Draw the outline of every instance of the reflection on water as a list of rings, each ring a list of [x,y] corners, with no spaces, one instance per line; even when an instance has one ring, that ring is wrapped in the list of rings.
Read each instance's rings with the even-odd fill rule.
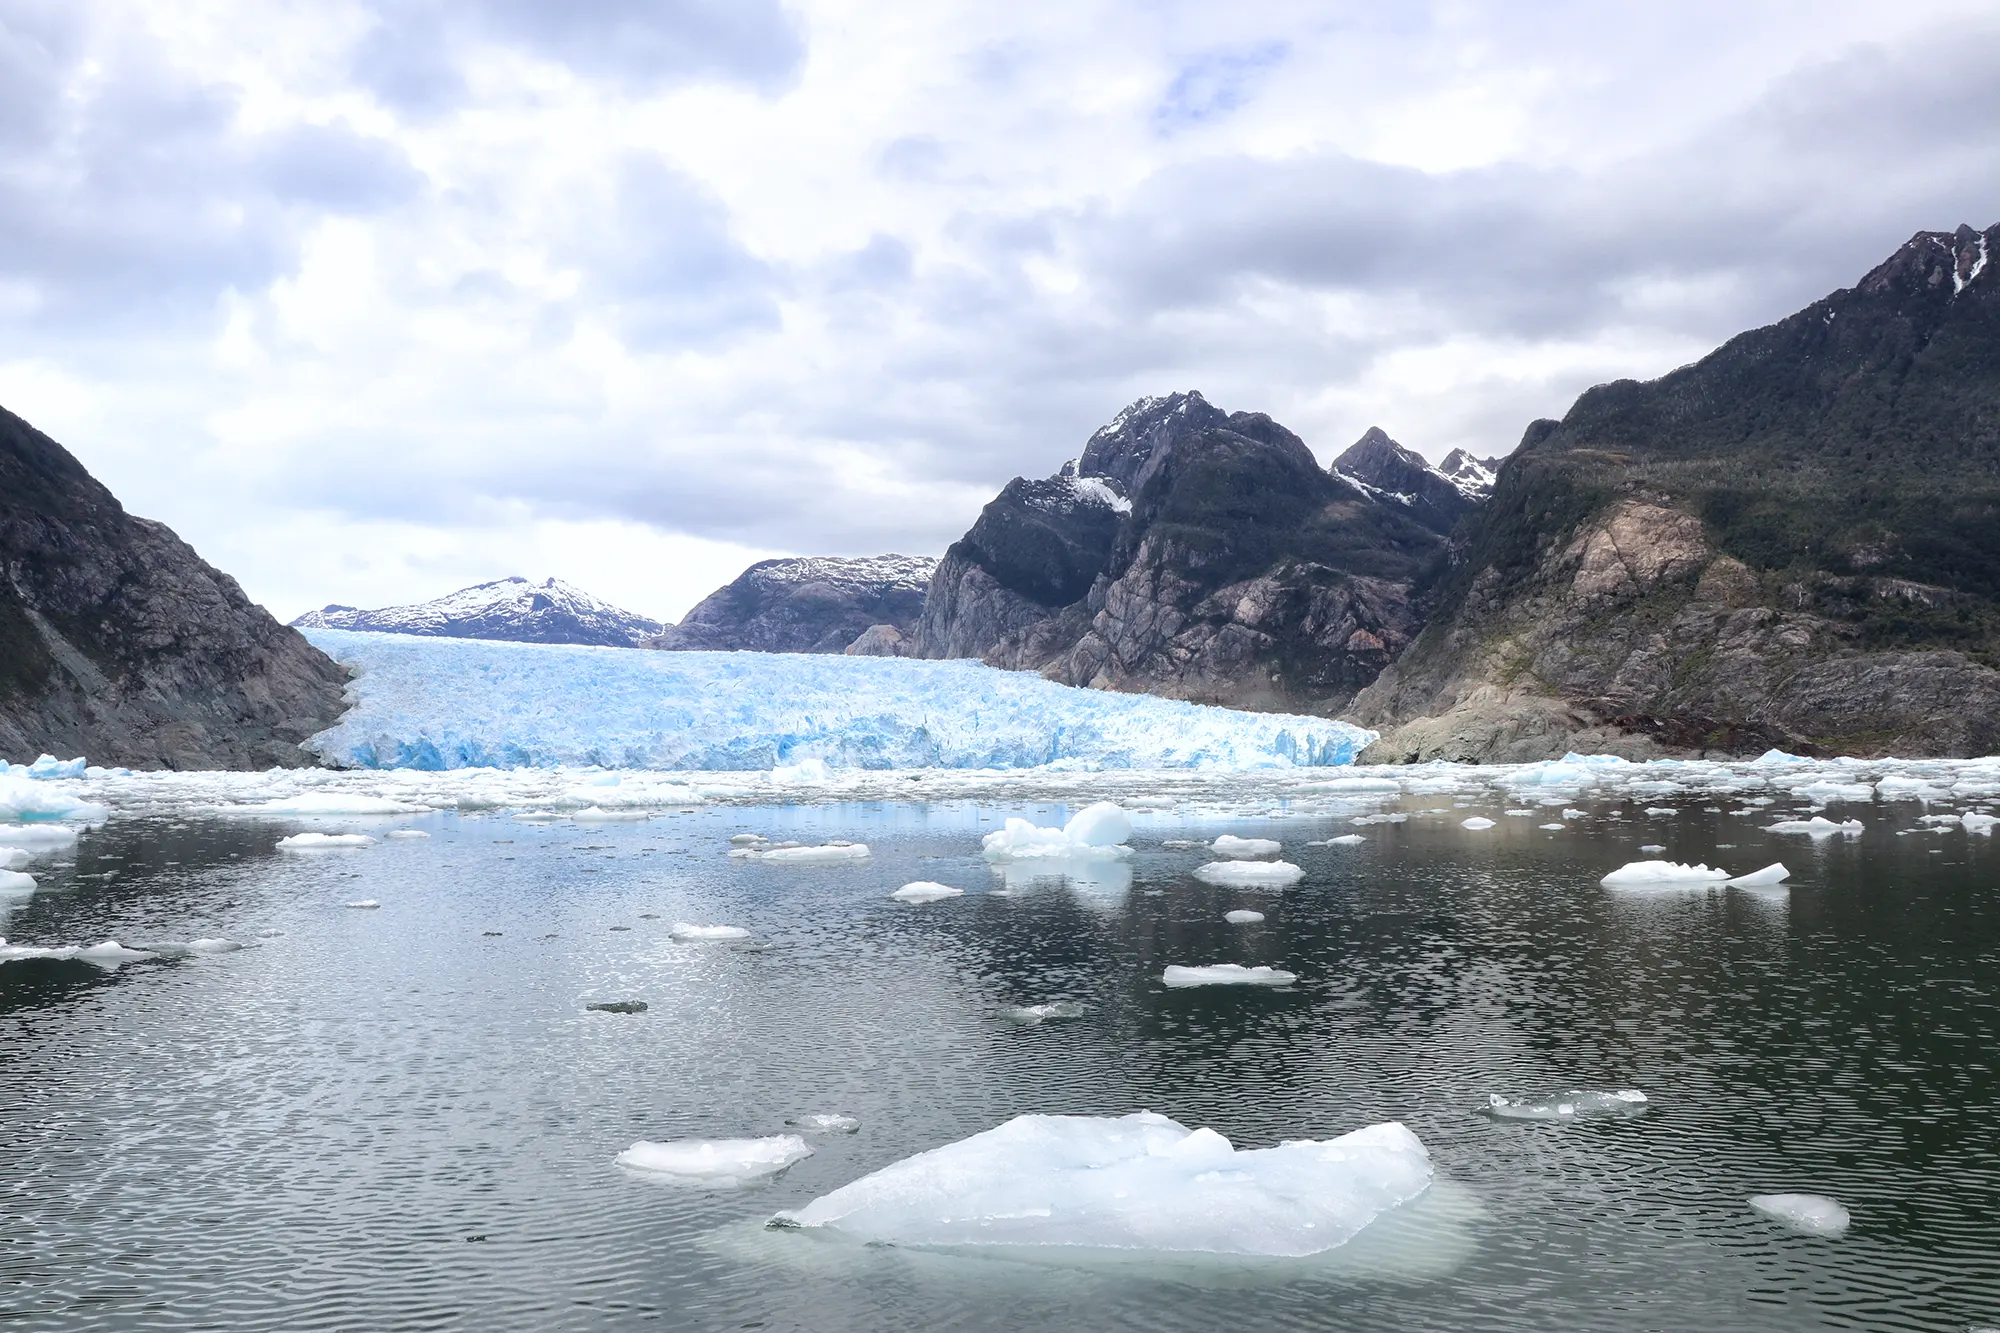
[[[103,970],[75,960],[0,964],[0,1320],[38,1329],[1038,1328],[1949,1329],[2000,1321],[1992,1219],[2000,1209],[1996,849],[1963,829],[1896,836],[1922,809],[1875,807],[1862,838],[1786,838],[1718,808],[1563,801],[1524,817],[1432,794],[1407,800],[1404,823],[1311,817],[1144,814],[1131,862],[991,867],[973,853],[1007,814],[1060,824],[1062,809],[906,804],[711,809],[607,827],[440,814],[407,820],[435,836],[313,856],[278,856],[275,825],[195,818],[121,819],[31,867],[42,884],[0,931],[38,945],[231,937],[249,948]],[[1121,1114],[1145,1107],[1255,1147],[1399,1118],[1421,1134],[1440,1170],[1432,1192],[1316,1262],[1226,1265],[1117,1256],[927,1253],[763,1228],[764,1220],[887,1163],[1030,1111]],[[813,1155],[761,1185],[703,1191],[627,1177],[611,1160],[633,1140],[768,1135],[833,1111],[858,1117],[858,1132],[815,1134]],[[1606,890],[1597,880],[1647,844],[1739,872],[1784,859],[1791,887]],[[1210,886],[1191,875],[1222,832],[1278,839],[1307,877],[1286,889]],[[782,866],[727,858],[736,832],[809,842],[861,839],[876,855],[856,865]],[[1749,1210],[1749,1195],[1828,1193],[1853,1212],[1843,1240],[1796,1235]],[[1528,1118],[1484,1115],[1490,1101],[1631,1088],[1650,1097],[1639,1114]],[[1164,966],[1219,962],[1280,966],[1301,978],[1290,988],[1163,988]],[[966,888],[963,898],[907,905],[887,894],[919,878]],[[670,941],[676,920],[748,929],[739,943]],[[1358,830],[1360,845],[1306,845]],[[587,1010],[635,999],[643,1013]]]

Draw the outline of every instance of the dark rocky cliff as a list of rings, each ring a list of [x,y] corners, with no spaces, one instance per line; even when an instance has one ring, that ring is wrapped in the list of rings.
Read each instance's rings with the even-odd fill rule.
[[[1501,472],[1493,501],[1462,530],[1462,562],[1431,624],[1410,651],[1356,701],[1351,717],[1386,732],[1375,758],[1530,759],[1584,747],[1634,753],[1751,752],[1772,744],[1803,752],[1970,755],[2000,750],[2000,272],[2000,229],[1962,229],[1919,234],[1859,282],[1657,381],[1611,383],[1586,392],[1561,422],[1536,422]]]
[[[644,647],[663,649],[899,655],[923,611],[927,589],[937,562],[927,557],[885,555],[859,558],[814,557],[767,560],[751,565],[741,576],[701,601],[680,623],[643,642]]]
[[[916,643],[927,657],[980,656],[996,666],[1036,670],[1057,681],[1247,707],[1329,711],[1343,706],[1417,633],[1430,580],[1442,566],[1443,538],[1400,503],[1383,499],[1322,468],[1298,437],[1260,413],[1224,413],[1192,392],[1140,400],[1092,437],[1080,457],[1048,481],[1011,481],[939,565]]]
[[[0,754],[27,761],[43,751],[138,767],[235,768],[310,764],[298,743],[333,724],[343,710],[344,670],[248,600],[234,580],[209,566],[163,524],[131,516],[68,452],[12,414],[0,409],[0,734]]]

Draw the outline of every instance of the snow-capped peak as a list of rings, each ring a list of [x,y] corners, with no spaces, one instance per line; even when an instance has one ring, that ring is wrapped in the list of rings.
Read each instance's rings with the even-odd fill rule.
[[[1452,482],[1467,498],[1484,499],[1490,496],[1497,477],[1498,459],[1480,460],[1462,449],[1453,449],[1434,470]]]
[[[629,646],[663,628],[660,622],[617,608],[568,583],[551,577],[538,584],[518,575],[468,587],[428,602],[368,610],[333,604],[295,619],[293,626],[525,642],[570,643]]]

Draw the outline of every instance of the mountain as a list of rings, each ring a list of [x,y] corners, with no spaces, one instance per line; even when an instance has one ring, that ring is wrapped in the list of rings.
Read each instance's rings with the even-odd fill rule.
[[[537,584],[518,576],[472,586],[425,603],[368,610],[333,604],[294,619],[292,626],[520,642],[631,646],[661,631],[663,623],[614,607],[554,577]]]
[[[1460,519],[1480,505],[1491,494],[1492,470],[1462,451],[1454,450],[1447,460],[1451,473],[1432,465],[1421,456],[1399,444],[1378,427],[1372,427],[1334,461],[1333,470],[1380,498],[1403,505],[1417,520],[1438,533],[1448,535]]]
[[[250,601],[233,579],[208,565],[164,524],[133,516],[62,447],[14,415],[0,409],[0,724],[0,753],[25,762],[44,752],[86,756],[99,763],[153,768],[241,768],[310,763],[298,743],[333,725],[344,711],[345,671]]]
[[[935,559],[891,554],[864,558],[809,557],[766,560],[749,566],[740,577],[705,598],[680,622],[648,640],[644,646],[669,650],[741,650],[790,653],[843,653],[883,656],[908,655],[905,641],[922,613]]]
[[[1299,437],[1261,413],[1224,413],[1193,391],[1138,400],[1090,438],[1081,455],[1048,480],[1011,480],[939,564],[915,638],[917,653],[929,657],[979,656],[995,666],[1035,670],[1058,681],[1244,707],[1326,711],[1344,706],[1420,629],[1428,588],[1443,564],[1445,538],[1404,503],[1319,466]]]
[[[2000,227],[1919,233],[1860,281],[1775,324],[1740,335],[1700,361],[1651,382],[1620,381],[1587,390],[1561,421],[1536,421],[1500,473],[1492,499],[1459,533],[1455,567],[1432,622],[1405,655],[1354,702],[1351,718],[1386,732],[1373,758],[1530,759],[1586,748],[1631,753],[1754,752],[1771,744],[1800,753],[1970,755],[2000,751],[2000,275],[1988,259],[2000,250]]]

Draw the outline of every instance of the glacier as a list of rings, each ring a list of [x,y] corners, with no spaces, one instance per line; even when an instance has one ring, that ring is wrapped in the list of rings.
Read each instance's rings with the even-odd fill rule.
[[[504,642],[306,629],[308,640],[355,671],[347,714],[306,743],[324,762],[355,768],[544,768],[559,765],[672,770],[770,770],[814,760],[836,769],[1277,768],[1349,764],[1376,734],[1332,719],[1240,711],[1145,696],[1077,688],[971,661],[715,652],[656,653],[617,648]]]

